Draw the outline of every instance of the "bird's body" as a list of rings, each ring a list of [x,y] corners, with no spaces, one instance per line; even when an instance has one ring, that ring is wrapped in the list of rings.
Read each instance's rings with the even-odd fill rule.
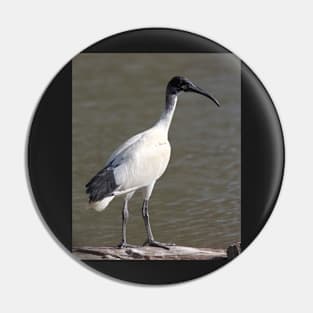
[[[113,167],[115,163],[120,164],[115,168],[114,173],[117,185],[120,186],[118,192],[123,193],[129,190],[135,190],[149,185],[160,177],[166,169],[170,158],[170,150],[171,150],[169,142],[163,131],[156,126],[155,126],[150,129],[136,136],[136,141],[131,144],[117,155],[116,155],[112,163]]]
[[[126,196],[122,213],[123,219],[123,238],[120,247],[127,247],[126,238],[126,225],[128,217],[128,202],[133,195],[138,189],[142,189],[144,194],[143,215],[148,236],[147,243],[165,248],[165,245],[157,242],[153,239],[149,221],[148,208],[148,201],[150,197],[156,181],[163,175],[169,163],[171,152],[171,147],[168,138],[168,132],[173,116],[176,107],[178,91],[190,91],[188,90],[176,90],[176,80],[173,89],[170,83],[176,79],[183,79],[182,83],[188,82],[195,90],[191,90],[200,93],[210,97],[214,101],[218,104],[216,100],[197,87],[187,80],[179,77],[172,79],[167,88],[165,110],[162,114],[159,121],[152,127],[130,138],[116,149],[112,154],[106,163],[103,169],[94,176],[86,186],[86,190],[89,195],[89,202],[91,207],[98,211],[104,210],[115,197],[123,195]]]
[[[167,168],[170,159],[171,147],[168,138],[168,132],[170,121],[170,115],[174,114],[175,104],[170,112],[162,115],[159,122],[149,129],[133,136],[117,148],[108,159],[103,170],[87,185],[87,189],[92,186],[96,187],[98,185],[98,190],[104,190],[103,185],[105,184],[113,187],[105,188],[104,194],[105,198],[99,199],[97,197],[91,198],[90,206],[98,211],[104,210],[108,204],[112,201],[114,197],[133,192],[139,189],[146,188],[153,184],[160,178]],[[103,175],[112,171],[112,175]],[[178,99],[172,99],[176,102]]]

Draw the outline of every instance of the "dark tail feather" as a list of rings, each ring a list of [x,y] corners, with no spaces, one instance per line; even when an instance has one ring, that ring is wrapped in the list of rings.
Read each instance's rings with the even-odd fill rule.
[[[86,193],[89,194],[89,202],[94,202],[99,201],[104,198],[112,195],[112,194],[118,187],[115,180],[113,168],[104,168],[104,169],[97,173],[86,185]]]

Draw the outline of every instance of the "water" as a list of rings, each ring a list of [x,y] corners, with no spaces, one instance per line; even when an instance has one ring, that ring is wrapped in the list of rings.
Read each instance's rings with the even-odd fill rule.
[[[150,201],[150,220],[156,240],[197,247],[222,248],[240,240],[240,61],[230,54],[81,54],[73,60],[73,166],[72,170],[73,188],[73,246],[87,245],[96,246],[115,245],[121,241],[121,211],[123,198],[116,198],[105,211],[99,213],[92,210],[86,210],[87,202],[84,186],[95,173],[102,168],[113,150],[131,136],[153,125],[160,115],[164,107],[165,87],[169,79],[176,75],[185,76],[215,96],[223,106],[218,108],[206,98],[196,94],[183,94],[179,98],[169,136],[172,147],[172,154],[168,169],[156,185]],[[128,243],[141,244],[147,239],[141,214],[142,195],[139,190],[130,202],[130,217],[127,229]]]

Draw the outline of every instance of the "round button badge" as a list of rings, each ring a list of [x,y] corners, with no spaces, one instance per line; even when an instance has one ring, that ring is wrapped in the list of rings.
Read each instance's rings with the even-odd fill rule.
[[[166,284],[186,281],[214,271],[238,256],[256,237],[271,214],[280,190],[284,168],[284,145],[281,127],[275,108],[265,88],[248,66],[232,53],[215,42],[195,34],[173,29],[151,28],[130,31],[112,36],[97,43],[84,50],[63,67],[50,84],[43,95],[34,116],[29,136],[28,151],[29,178],[36,203],[47,225],[61,244],[79,261],[100,272],[125,281],[148,284]]]

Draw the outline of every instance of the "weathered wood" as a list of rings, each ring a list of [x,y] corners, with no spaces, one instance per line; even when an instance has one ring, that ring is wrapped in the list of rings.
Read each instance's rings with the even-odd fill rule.
[[[227,249],[226,251],[228,260],[231,260],[238,256],[241,252],[241,244],[239,241],[238,243],[230,245]]]
[[[73,247],[73,254],[83,260],[154,260],[212,260],[227,259],[228,257],[225,249],[197,248],[181,246],[170,246],[170,250],[164,250],[166,249],[156,247],[144,246],[145,247],[125,248],[121,249],[114,247]]]

